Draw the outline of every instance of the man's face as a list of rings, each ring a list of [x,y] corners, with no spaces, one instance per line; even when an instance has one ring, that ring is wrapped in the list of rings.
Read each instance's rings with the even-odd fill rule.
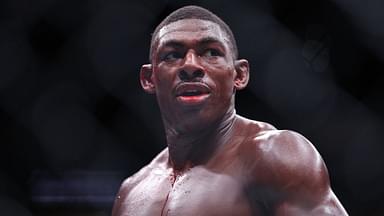
[[[236,73],[233,56],[227,35],[222,31],[218,25],[212,22],[198,19],[186,19],[177,21],[163,27],[159,32],[153,55],[151,79],[163,117],[168,121],[183,127],[193,122],[208,123],[216,120],[227,112],[230,107],[233,107],[234,81],[236,77]]]

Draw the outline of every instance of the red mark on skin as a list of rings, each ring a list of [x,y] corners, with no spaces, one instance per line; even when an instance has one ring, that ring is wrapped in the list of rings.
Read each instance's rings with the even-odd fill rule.
[[[161,212],[161,216],[163,216],[164,210],[168,201],[170,193],[169,191],[164,202]],[[166,213],[167,216],[168,214],[169,208]]]
[[[166,213],[165,215],[168,215],[169,209],[165,212],[164,211],[169,198],[170,192],[172,191],[169,191],[164,202],[161,212],[161,216],[164,216],[164,212],[165,213]],[[171,187],[173,188],[174,185],[177,179],[177,178],[176,174],[171,174],[170,177]]]

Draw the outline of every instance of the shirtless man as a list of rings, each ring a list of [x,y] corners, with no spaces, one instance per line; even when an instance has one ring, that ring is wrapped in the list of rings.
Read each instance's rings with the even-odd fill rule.
[[[187,6],[172,13],[157,27],[152,37],[150,55],[150,64],[143,65],[140,73],[141,85],[146,92],[155,94],[160,108],[165,129],[168,148],[164,150],[151,162],[137,173],[124,181],[117,196],[113,210],[112,216],[206,216],[291,215],[348,215],[331,189],[326,167],[321,157],[312,144],[301,135],[291,131],[276,129],[269,124],[244,118],[236,114],[234,106],[235,92],[246,87],[249,77],[249,65],[246,59],[238,59],[236,43],[231,30],[221,19],[205,9],[194,6]]]

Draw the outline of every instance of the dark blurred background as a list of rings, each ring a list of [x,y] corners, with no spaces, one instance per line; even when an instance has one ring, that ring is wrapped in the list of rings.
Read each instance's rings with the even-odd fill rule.
[[[28,216],[68,215],[101,216],[110,215],[113,199],[122,180],[150,161],[165,145],[162,125],[155,98],[142,92],[137,74],[141,65],[148,62],[149,39],[154,28],[170,11],[187,4],[197,4],[212,10],[230,25],[236,36],[241,57],[251,62],[251,80],[247,89],[237,94],[237,113],[250,118],[271,123],[278,128],[296,130],[312,141],[323,157],[328,167],[334,191],[351,215],[384,215],[384,173],[383,118],[384,74],[384,1],[378,0],[302,0],[173,1],[81,0],[0,0],[0,215]]]

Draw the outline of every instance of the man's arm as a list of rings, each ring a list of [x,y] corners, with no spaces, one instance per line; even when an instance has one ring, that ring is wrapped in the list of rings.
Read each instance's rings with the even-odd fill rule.
[[[259,143],[257,150],[257,155],[261,155],[262,159],[255,165],[256,181],[263,184],[269,185],[276,190],[279,194],[273,202],[271,206],[276,215],[291,215],[298,216],[303,215],[307,216],[314,215],[347,215],[345,210],[331,189],[327,169],[320,155],[311,143],[301,135],[291,131],[271,131],[263,135],[254,139]]]
[[[127,178],[122,184],[115,198],[115,199],[112,211],[112,216],[118,216],[122,215],[122,211],[123,203],[125,199],[132,187],[131,178]]]
[[[320,198],[322,201],[314,202],[310,205],[306,206],[300,203],[304,201],[299,201],[286,200],[280,203],[276,208],[276,215],[278,216],[282,215],[311,216],[324,216],[328,215],[337,216],[347,215],[345,210],[331,189],[329,188],[325,194],[319,195],[314,195],[318,197],[316,199]]]

